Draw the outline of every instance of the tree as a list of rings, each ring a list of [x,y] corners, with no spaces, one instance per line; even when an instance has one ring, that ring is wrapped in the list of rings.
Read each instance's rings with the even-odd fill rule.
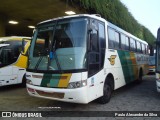
[[[76,1],[78,0],[71,0],[77,4],[77,6],[81,5],[89,14],[99,14],[108,21],[116,25],[130,33],[141,39],[146,41],[151,45],[153,46],[154,42],[156,38],[153,35],[149,30],[137,22],[130,12],[129,12],[127,7],[122,3],[121,4],[120,0],[82,0]]]

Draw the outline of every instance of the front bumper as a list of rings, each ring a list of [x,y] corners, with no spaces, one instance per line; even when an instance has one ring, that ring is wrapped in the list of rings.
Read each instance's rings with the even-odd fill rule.
[[[74,89],[70,89],[58,88],[49,88],[36,86],[28,84],[27,85],[27,90],[29,94],[29,95],[37,97],[49,99],[61,101],[68,102],[76,103],[80,103],[87,104],[88,103],[87,94],[87,87],[78,88]]]

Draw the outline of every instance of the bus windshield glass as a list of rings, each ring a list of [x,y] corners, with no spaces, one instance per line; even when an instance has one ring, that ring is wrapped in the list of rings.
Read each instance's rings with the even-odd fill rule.
[[[34,34],[29,54],[29,67],[27,68],[34,70],[49,70],[54,71],[65,70],[86,69],[86,46],[87,40],[86,42],[87,34],[87,29],[88,19],[86,18],[76,18],[72,19],[66,19],[55,21],[56,22],[51,24],[39,25],[35,31]]]
[[[149,65],[155,66],[155,56],[150,56],[149,59]]]

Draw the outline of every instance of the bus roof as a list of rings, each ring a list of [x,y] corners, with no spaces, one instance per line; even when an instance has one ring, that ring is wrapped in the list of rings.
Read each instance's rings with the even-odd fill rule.
[[[55,20],[59,20],[69,18],[85,17],[87,17],[94,18],[103,22],[106,22],[108,26],[112,27],[114,29],[127,35],[130,37],[132,37],[132,38],[137,40],[145,44],[149,44],[147,42],[136,37],[128,32],[113,24],[109,22],[103,18],[98,14],[79,14],[75,15],[67,16],[59,17],[55,18],[44,21],[41,22],[36,25],[38,25],[43,24],[54,21]]]
[[[64,19],[68,18],[72,18],[83,17],[89,17],[93,18],[98,19],[105,22],[106,20],[105,19],[100,17],[100,15],[96,14],[78,14],[76,15],[67,16],[59,17],[55,18],[44,21],[43,21],[39,23],[38,24],[38,25],[41,24],[49,22],[56,20]]]

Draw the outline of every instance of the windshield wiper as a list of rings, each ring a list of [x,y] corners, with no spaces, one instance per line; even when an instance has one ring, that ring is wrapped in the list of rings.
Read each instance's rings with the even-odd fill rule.
[[[40,56],[40,58],[39,58],[37,63],[35,67],[35,69],[36,71],[38,67],[44,56]]]
[[[55,56],[55,60],[57,64],[57,66],[61,73],[62,73],[62,70],[59,62],[58,59],[56,52],[56,38],[55,41],[54,40],[55,37],[56,27],[58,23],[57,20],[53,31],[53,40],[51,44],[52,45],[54,46],[52,47],[51,47],[49,56],[48,60],[49,58],[48,63],[48,69],[49,71],[49,67],[53,67],[49,64],[51,64],[51,59],[54,59],[53,58],[53,54]],[[54,42],[54,44],[52,43]],[[52,58],[51,57],[52,55]]]
[[[50,60],[53,59],[53,54],[55,57],[55,58],[57,65],[58,69],[62,72],[62,70],[59,62],[57,56],[55,48],[56,44],[56,40],[55,40],[52,50],[53,51],[50,51],[49,59],[49,63],[48,68],[48,70],[50,66],[51,68],[50,63],[51,63]],[[51,56],[52,56],[52,57],[51,58]]]
[[[37,65],[36,63],[35,70],[37,70],[39,66],[39,65],[42,60],[44,56],[44,55],[48,56],[48,50],[46,49],[44,50],[39,53],[39,57],[40,57],[38,60]],[[41,57],[41,55],[42,55],[42,56]]]

